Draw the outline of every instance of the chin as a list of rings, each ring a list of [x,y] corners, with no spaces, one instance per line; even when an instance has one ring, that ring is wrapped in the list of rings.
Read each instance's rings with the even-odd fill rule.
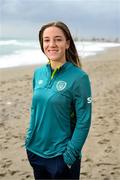
[[[53,57],[48,57],[50,60],[55,61],[59,61],[59,58]]]

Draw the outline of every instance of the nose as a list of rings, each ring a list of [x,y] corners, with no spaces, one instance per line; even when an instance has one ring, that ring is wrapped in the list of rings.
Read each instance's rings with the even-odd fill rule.
[[[55,40],[50,40],[50,42],[49,46],[51,47],[55,47],[56,45]]]

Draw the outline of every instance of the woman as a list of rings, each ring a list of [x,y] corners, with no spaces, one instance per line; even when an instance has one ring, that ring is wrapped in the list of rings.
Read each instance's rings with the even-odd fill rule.
[[[79,179],[80,173],[81,151],[86,139],[90,127],[91,119],[91,95],[90,84],[88,76],[82,69],[81,71],[81,65],[76,48],[70,32],[67,26],[62,22],[53,22],[45,25],[40,29],[39,34],[39,39],[42,50],[49,60],[49,63],[35,70],[33,80],[33,96],[31,110],[31,114],[30,125],[26,137],[26,146],[28,158],[31,165],[33,169],[35,179]]]

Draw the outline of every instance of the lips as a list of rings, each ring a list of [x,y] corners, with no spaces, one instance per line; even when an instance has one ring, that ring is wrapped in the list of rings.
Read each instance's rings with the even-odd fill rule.
[[[48,52],[58,52],[58,50],[48,50]]]
[[[48,54],[51,55],[56,55],[58,52],[58,50],[48,50]]]

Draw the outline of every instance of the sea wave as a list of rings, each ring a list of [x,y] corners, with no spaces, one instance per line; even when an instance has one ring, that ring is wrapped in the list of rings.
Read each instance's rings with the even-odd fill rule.
[[[44,55],[39,46],[39,44],[37,41],[27,40],[28,41],[24,40],[0,40],[0,62],[0,68],[4,68],[11,67],[27,65],[38,64],[43,64],[47,62],[48,60],[46,56]],[[83,42],[75,42],[78,52],[79,56],[83,58],[88,56],[95,55],[99,52],[111,47],[116,47],[120,46],[120,44],[118,43],[97,42],[86,42],[81,41]],[[3,48],[3,53],[2,51]]]
[[[30,47],[28,46],[33,47],[37,47],[38,43],[37,41],[31,40],[26,40],[28,41],[24,40],[0,40],[0,46],[12,45],[13,46],[21,46],[24,47],[22,46]]]

